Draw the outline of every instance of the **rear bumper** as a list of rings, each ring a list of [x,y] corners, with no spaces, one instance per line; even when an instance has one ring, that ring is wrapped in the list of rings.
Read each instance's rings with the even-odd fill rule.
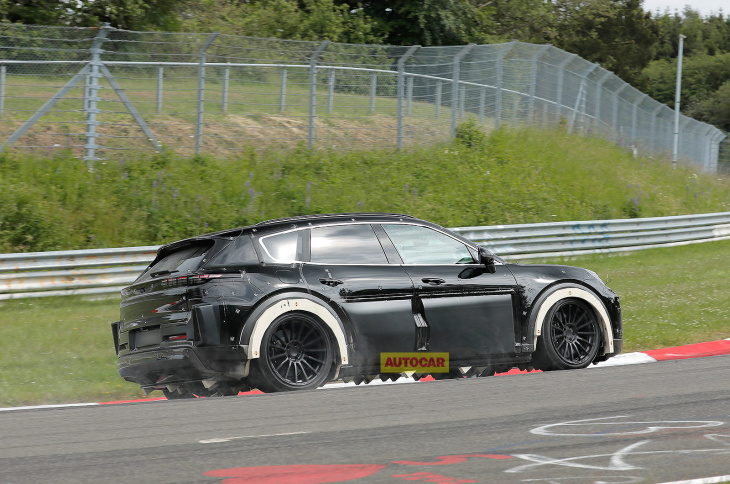
[[[223,380],[238,380],[246,376],[248,367],[245,348],[241,346],[219,346],[199,348],[191,345],[181,347],[167,348],[159,348],[142,351],[136,351],[118,357],[118,372],[125,380],[136,383],[143,387],[162,388],[169,384],[210,379]]]

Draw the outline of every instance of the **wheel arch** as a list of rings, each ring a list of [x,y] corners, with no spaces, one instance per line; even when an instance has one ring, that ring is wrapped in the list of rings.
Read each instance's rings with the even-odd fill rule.
[[[344,326],[334,311],[323,302],[305,293],[281,293],[265,301],[257,308],[253,312],[241,331],[240,344],[246,346],[247,360],[259,359],[261,352],[261,346],[265,332],[278,317],[289,312],[302,312],[313,316],[323,323],[329,332],[334,338],[335,356],[336,354],[335,368],[339,369],[343,365],[349,364],[350,357],[347,345],[347,339]]]
[[[541,334],[545,319],[553,305],[562,299],[572,298],[584,300],[592,308],[600,323],[603,345],[603,351],[602,355],[614,353],[613,333],[610,318],[604,304],[594,292],[585,286],[575,283],[563,283],[546,289],[536,300],[529,321],[527,334],[532,334],[533,351],[537,349],[538,338]]]

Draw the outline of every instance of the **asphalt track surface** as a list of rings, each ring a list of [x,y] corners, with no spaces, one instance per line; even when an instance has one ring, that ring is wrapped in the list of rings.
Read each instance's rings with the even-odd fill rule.
[[[292,393],[48,409],[19,410],[0,414],[0,482],[5,483],[208,483],[309,484],[331,482],[377,483],[427,482],[431,483],[504,482],[547,483],[659,483],[730,475],[730,355],[635,365],[398,385],[365,386]]]

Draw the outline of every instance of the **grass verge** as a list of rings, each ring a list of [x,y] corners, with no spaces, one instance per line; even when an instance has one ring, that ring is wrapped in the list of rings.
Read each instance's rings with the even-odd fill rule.
[[[526,130],[499,130],[470,147],[458,142],[400,151],[378,150],[352,152],[293,150],[260,154],[251,149],[230,158],[159,156],[130,158],[98,165],[93,172],[69,154],[37,159],[2,152],[0,158],[0,253],[150,245],[280,217],[316,213],[384,211],[412,214],[449,227],[676,215],[730,211],[730,177],[702,174],[682,165],[673,171],[670,162],[636,157],[608,142],[555,131]]]
[[[0,305],[0,407],[39,404],[105,401],[138,398],[142,396],[137,386],[126,382],[118,376],[109,323],[118,318],[118,299],[91,300],[78,297],[7,301]],[[610,255],[586,256],[543,261],[575,265],[595,270],[621,297],[624,314],[626,352],[673,346],[730,337],[730,282],[725,269],[730,251],[730,241],[715,242]]]

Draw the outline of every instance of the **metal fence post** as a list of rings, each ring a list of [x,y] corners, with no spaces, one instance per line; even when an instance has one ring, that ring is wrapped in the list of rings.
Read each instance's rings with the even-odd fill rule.
[[[228,66],[224,68],[224,73],[222,91],[222,112],[227,114],[228,106],[229,92],[230,70]]]
[[[535,94],[536,96],[537,80],[537,76],[538,60],[552,47],[551,43],[537,49],[531,60],[531,74],[528,104],[528,115],[530,119],[533,117]]]
[[[162,96],[164,77],[164,67],[158,67],[157,76],[156,104],[156,113],[161,115],[162,105]]]
[[[465,107],[466,92],[466,88],[465,84],[460,86],[459,95],[459,119],[463,119],[464,115]]]
[[[370,80],[370,90],[369,95],[370,93],[369,104],[369,113],[372,114],[375,112],[375,100],[377,88],[377,74],[372,74]]]
[[[409,116],[411,115],[411,110],[413,90],[413,77],[409,76],[406,80],[406,115]]]
[[[631,134],[632,142],[637,142],[637,135],[636,133],[637,129],[637,124],[638,108],[649,96],[646,94],[641,95],[633,104],[632,115],[632,130]]]
[[[595,63],[587,69],[584,72],[581,76],[581,82],[578,95],[577,94],[576,100],[568,130],[568,132],[572,132],[578,112],[585,113],[585,103],[587,95],[587,78],[595,69],[599,67],[599,63]]]
[[[5,98],[6,78],[6,66],[2,65],[0,68],[0,116],[4,115]]]
[[[618,119],[618,104],[619,94],[630,85],[626,84],[626,83],[613,92],[612,120],[612,128],[614,132],[614,138],[616,139],[620,138],[619,134]]]
[[[666,106],[661,103],[658,107],[653,110],[651,114],[650,127],[651,132],[650,141],[650,149],[649,147],[650,152],[653,152],[655,148],[655,143],[657,135],[656,130],[656,126],[657,116],[659,112]]]
[[[434,115],[437,119],[440,115],[440,111],[442,100],[442,93],[443,85],[441,81],[436,82],[435,103],[435,111]]]
[[[310,90],[309,97],[309,114],[308,121],[309,125],[308,140],[308,147],[310,150],[314,148],[315,130],[316,102],[316,81],[317,61],[322,52],[325,50],[330,41],[323,41],[314,52],[310,58],[309,81],[309,86]]]
[[[331,114],[333,109],[334,85],[335,87],[335,70],[331,68],[329,72],[328,85],[327,111],[328,114]]]
[[[565,69],[566,65],[572,61],[575,57],[579,57],[575,54],[569,54],[563,61],[558,64],[558,77],[556,98],[555,109],[556,119],[559,124],[561,119],[562,113],[562,100],[564,77]]]
[[[495,129],[499,129],[501,120],[502,102],[503,69],[503,60],[505,56],[512,48],[515,44],[516,41],[512,41],[506,46],[501,48],[497,55],[496,78],[495,115]]]
[[[415,45],[408,48],[408,50],[397,60],[397,148],[400,149],[403,147],[403,133],[404,127],[403,123],[404,111],[403,107],[404,93],[405,61],[414,54],[421,46],[419,45]]]
[[[89,104],[90,88],[90,77],[88,73],[84,77],[83,95],[82,102],[82,110],[84,114],[88,113]]]
[[[483,124],[484,122],[485,115],[486,93],[486,87],[482,87],[480,90],[479,103],[479,122]]]
[[[703,135],[703,139],[707,141],[701,144],[704,146],[703,165],[704,171],[709,171],[711,163],[712,143],[711,143],[714,136],[713,132],[716,128],[713,126],[708,126],[704,134]]]
[[[202,147],[203,126],[204,118],[204,101],[206,58],[206,52],[214,40],[219,34],[219,32],[214,32],[208,36],[207,40],[201,48],[199,52],[198,79],[197,115],[196,118],[195,145],[195,153],[200,154]]]
[[[594,122],[596,127],[598,127],[600,122],[601,104],[602,93],[603,89],[603,85],[607,79],[613,75],[613,73],[607,70],[599,79],[596,85],[596,106],[594,112]]]
[[[286,104],[286,95],[287,73],[287,69],[282,69],[281,74],[280,88],[279,99],[279,111],[282,112],[285,110]]]
[[[454,56],[453,65],[452,83],[451,104],[451,138],[455,138],[456,130],[457,118],[459,103],[459,88],[460,84],[459,80],[460,74],[460,65],[462,58],[470,52],[474,48],[475,44],[469,44],[463,48]]]
[[[112,28],[108,23],[105,23],[94,40],[91,47],[90,74],[88,105],[86,124],[85,160],[89,168],[93,168],[93,162],[97,159],[95,155],[97,134],[95,129],[98,123],[96,116],[99,111],[97,104],[100,99],[98,95],[100,72],[101,63],[102,45]]]

